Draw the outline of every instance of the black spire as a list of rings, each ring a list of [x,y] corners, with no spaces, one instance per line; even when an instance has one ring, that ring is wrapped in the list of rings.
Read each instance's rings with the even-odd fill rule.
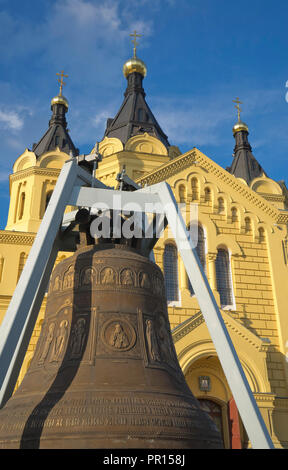
[[[160,127],[145,99],[145,93],[142,85],[143,79],[146,73],[146,68],[144,63],[137,58],[133,58],[124,65],[123,71],[127,79],[127,88],[124,94],[124,100],[115,118],[108,119],[104,137],[116,137],[124,144],[132,137],[140,134],[147,133],[157,138],[168,148],[170,145],[166,136]]]
[[[234,158],[231,167],[226,170],[237,177],[243,179],[249,184],[255,178],[260,176],[266,173],[253,155],[251,146],[248,140],[248,135],[249,133],[247,125],[240,121],[234,126],[233,131],[236,144],[234,150]]]
[[[67,123],[65,115],[68,110],[68,103],[66,99],[61,94],[52,99],[51,104],[52,115],[49,124],[49,128],[43,136],[38,143],[34,144],[32,149],[35,154],[37,158],[46,152],[53,150],[57,147],[62,151],[68,154],[72,153],[73,157],[79,154],[79,151],[75,147],[69,135],[67,127]]]

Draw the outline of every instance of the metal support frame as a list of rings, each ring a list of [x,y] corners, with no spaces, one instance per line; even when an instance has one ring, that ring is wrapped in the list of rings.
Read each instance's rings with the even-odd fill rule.
[[[62,223],[66,224],[72,221],[76,213],[63,215],[66,205],[86,206],[91,208],[105,203],[112,211],[116,196],[117,200],[117,209],[123,208],[127,202],[137,203],[144,213],[148,201],[154,207],[153,212],[165,215],[167,222],[161,226],[163,230],[168,222],[174,236],[177,247],[194,291],[221,364],[253,448],[273,449],[273,444],[245,375],[197,254],[187,233],[185,222],[177,206],[173,193],[169,185],[165,182],[140,189],[134,184],[135,191],[116,191],[104,185],[79,166],[77,160],[72,159],[64,164],[33,245],[3,321],[0,328],[0,407],[3,407],[12,394],[30,339],[57,254],[59,247],[59,230]],[[152,246],[148,240],[147,245],[148,249]],[[165,208],[169,202],[169,212]],[[149,253],[153,260],[153,251]]]

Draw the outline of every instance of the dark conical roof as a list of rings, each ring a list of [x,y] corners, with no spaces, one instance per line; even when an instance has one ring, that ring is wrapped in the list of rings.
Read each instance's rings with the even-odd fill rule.
[[[236,177],[244,179],[248,184],[255,178],[260,176],[266,173],[253,155],[251,146],[248,140],[248,127],[245,125],[241,126],[237,123],[238,127],[236,131],[236,126],[234,126],[234,135],[236,143],[234,150],[234,158],[231,167],[226,169]]]
[[[116,116],[107,120],[107,125],[104,137],[114,137],[119,139],[124,145],[133,136],[145,133],[145,132],[157,138],[168,148],[170,145],[167,137],[162,130],[147,103],[145,99],[146,95],[143,88],[142,83],[144,77],[141,73],[132,71],[134,72],[128,74],[127,79],[128,84],[124,96],[124,100]]]
[[[67,122],[65,116],[68,109],[67,101],[64,97],[55,97],[51,103],[52,116],[49,122],[49,128],[39,141],[38,143],[34,144],[32,149],[38,159],[42,154],[55,149],[58,147],[61,151],[65,152],[74,156],[78,155],[79,151],[75,147],[72,141],[68,132],[67,126]],[[63,98],[65,99],[57,99],[55,98]]]

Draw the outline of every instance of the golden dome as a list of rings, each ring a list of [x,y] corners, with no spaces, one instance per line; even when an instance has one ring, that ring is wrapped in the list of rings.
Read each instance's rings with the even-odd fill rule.
[[[51,101],[51,106],[53,106],[55,104],[64,104],[68,110],[69,104],[68,106],[68,101],[65,97],[61,95],[58,95],[54,97]]]
[[[236,132],[244,131],[248,132],[249,130],[248,125],[241,121],[239,121],[234,125],[233,130],[233,134],[238,133]]]
[[[123,73],[126,79],[129,74],[130,74],[134,72],[138,72],[139,73],[144,77],[145,77],[147,73],[147,69],[145,63],[140,59],[136,57],[134,57],[125,62],[125,63],[123,67]]]

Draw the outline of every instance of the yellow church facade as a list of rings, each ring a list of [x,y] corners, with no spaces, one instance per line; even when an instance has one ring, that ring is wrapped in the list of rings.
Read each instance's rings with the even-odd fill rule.
[[[237,168],[225,170],[195,147],[183,155],[177,147],[167,145],[156,124],[143,117],[143,127],[125,138],[117,137],[118,128],[110,119],[104,138],[99,144],[99,153],[103,156],[95,176],[107,185],[117,187],[116,176],[125,168],[126,174],[142,187],[165,181],[171,186],[177,202],[187,209],[192,205],[197,206],[198,216],[197,224],[198,236],[197,252],[255,398],[276,448],[288,448],[288,319],[287,310],[288,288],[288,193],[285,184],[275,181],[266,175],[249,154],[248,127],[239,120],[232,130],[236,141],[234,163],[242,168],[244,156],[253,170],[247,178],[239,176]],[[171,330],[180,365],[192,392],[215,421],[221,431],[225,448],[244,448],[250,445],[209,333],[168,226],[154,249],[155,260],[164,273]],[[0,231],[0,321],[2,321],[32,245],[63,164],[73,155],[74,147],[66,147],[68,136],[56,133],[49,144],[46,136],[45,145],[41,151],[42,140],[31,150],[27,149],[15,162],[10,179],[10,205],[6,229]],[[46,300],[45,296],[18,380],[19,384],[29,366],[40,332],[44,316]],[[52,100],[53,115],[48,128],[61,126],[61,110],[68,111],[68,103],[60,96],[60,104]],[[135,82],[146,74],[137,68],[127,72],[126,78],[137,80],[128,84],[127,100],[131,94],[139,93],[140,85]],[[60,252],[56,263],[72,254]],[[125,112],[126,100],[120,114]],[[139,109],[146,110],[142,104]]]

